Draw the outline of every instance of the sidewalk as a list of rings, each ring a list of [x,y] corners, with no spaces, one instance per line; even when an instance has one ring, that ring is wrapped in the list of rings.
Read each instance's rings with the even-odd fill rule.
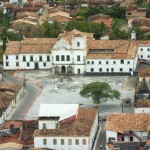
[[[23,99],[26,94],[26,90],[25,93],[23,93],[20,97],[18,101],[13,107],[7,116],[8,117],[4,120],[11,120],[12,117],[14,113],[21,103]]]

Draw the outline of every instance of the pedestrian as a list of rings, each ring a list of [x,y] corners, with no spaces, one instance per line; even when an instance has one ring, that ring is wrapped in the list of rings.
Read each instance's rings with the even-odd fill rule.
[[[100,145],[100,150],[102,150],[102,145]]]

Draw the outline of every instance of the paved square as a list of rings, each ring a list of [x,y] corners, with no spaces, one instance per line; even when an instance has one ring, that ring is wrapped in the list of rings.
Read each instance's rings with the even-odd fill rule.
[[[55,78],[55,85],[54,83],[54,79],[50,72],[51,71],[26,71],[25,76],[26,79],[42,87],[42,90],[38,97],[35,100],[33,104],[29,110],[26,115],[26,119],[37,119],[40,105],[41,104],[82,104],[82,107],[94,107],[91,99],[83,98],[78,94],[83,86],[83,85],[96,81],[106,82],[110,84],[112,88],[119,90],[121,93],[121,100],[111,100],[106,102],[102,102],[100,106],[100,114],[101,116],[105,116],[112,112],[122,112],[121,101],[124,98],[131,98],[132,103],[132,107],[124,107],[123,110],[125,112],[133,112],[134,95],[135,91],[135,87],[136,79],[135,77],[119,76],[105,76],[107,77],[99,76],[84,76],[86,77],[78,76],[72,76],[68,77],[64,76],[59,76]],[[17,72],[16,71],[15,76],[21,77],[23,78],[25,73],[21,72]]]

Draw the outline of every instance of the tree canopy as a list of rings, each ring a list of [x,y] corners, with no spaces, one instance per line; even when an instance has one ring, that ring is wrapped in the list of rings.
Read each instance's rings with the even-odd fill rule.
[[[75,28],[83,32],[95,33],[94,34],[94,38],[96,39],[100,39],[101,36],[105,35],[106,32],[107,34],[109,30],[108,27],[103,23],[101,23],[97,24],[99,23],[94,23],[90,21],[80,20],[71,20],[73,21],[69,21],[65,28],[67,30],[71,30]]]
[[[44,37],[51,38],[56,38],[59,34],[61,29],[59,23],[58,22],[54,22],[51,24],[47,21],[46,21],[40,26],[39,27],[37,30],[37,37],[42,37],[40,38]]]
[[[110,15],[110,17],[116,18],[120,18],[124,19],[123,18],[125,19],[125,13],[126,15],[125,8],[121,7],[117,8],[107,8],[93,7],[88,7],[90,8],[85,8],[81,9],[77,12],[77,16],[82,16],[86,18],[92,15],[99,14],[99,13],[103,13],[109,15]]]
[[[81,90],[79,94],[83,97],[88,98],[92,98],[93,102],[93,103],[100,104],[100,103],[103,99],[104,98],[108,98],[113,100],[114,98],[119,99],[120,99],[121,94],[120,93],[120,92],[116,90],[111,88],[111,87],[108,83],[104,82],[92,82],[92,83],[85,85],[82,90]]]

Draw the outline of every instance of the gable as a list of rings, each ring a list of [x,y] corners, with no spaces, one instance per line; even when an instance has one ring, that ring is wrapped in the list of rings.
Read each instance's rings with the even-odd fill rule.
[[[58,40],[54,46],[53,49],[58,50],[71,49],[72,48],[71,45],[69,45],[68,41],[62,38],[63,39]]]

